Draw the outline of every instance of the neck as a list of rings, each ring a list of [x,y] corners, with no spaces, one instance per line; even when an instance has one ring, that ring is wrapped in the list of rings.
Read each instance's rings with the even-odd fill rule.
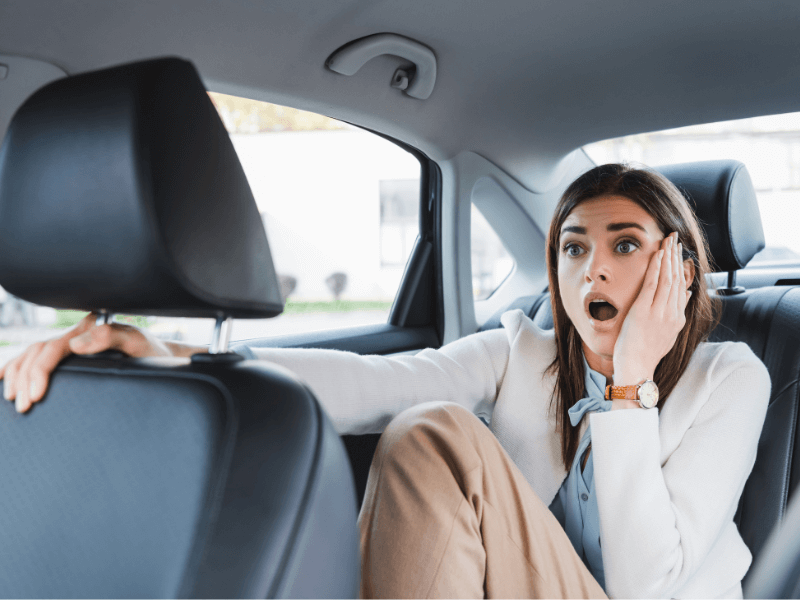
[[[613,378],[614,367],[613,362],[613,355],[608,356],[595,353],[584,343],[582,341],[582,344],[584,355],[588,364],[591,369],[600,373],[606,377],[607,383],[613,383]]]

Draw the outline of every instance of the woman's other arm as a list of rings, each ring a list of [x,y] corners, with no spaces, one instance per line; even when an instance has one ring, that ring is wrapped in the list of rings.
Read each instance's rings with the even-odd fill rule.
[[[607,593],[613,597],[673,597],[699,569],[725,528],[731,525],[741,493],[755,462],[757,447],[769,400],[770,382],[766,368],[744,344],[734,344],[724,350],[717,365],[726,357],[725,370],[674,451],[662,467],[658,414],[656,410],[634,409],[592,415],[591,422],[596,486]],[[696,382],[701,383],[709,374],[695,373]],[[733,570],[742,566],[746,572],[746,565],[729,565]]]

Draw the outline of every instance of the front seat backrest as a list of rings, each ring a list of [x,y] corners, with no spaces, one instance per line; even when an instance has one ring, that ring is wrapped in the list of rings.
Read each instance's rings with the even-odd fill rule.
[[[106,353],[92,357],[70,357],[55,372],[46,399],[26,415],[18,415],[10,402],[0,406],[0,476],[4,489],[0,502],[0,586],[6,597],[354,597],[358,592],[359,564],[355,489],[344,446],[312,394],[287,371],[227,353],[199,354],[189,359],[133,359]],[[60,80],[37,91],[16,113],[0,153],[0,285],[26,300],[57,307],[139,314],[216,317],[221,331],[229,318],[270,317],[283,310],[266,237],[250,189],[230,141],[191,63],[171,58],[128,65]]]

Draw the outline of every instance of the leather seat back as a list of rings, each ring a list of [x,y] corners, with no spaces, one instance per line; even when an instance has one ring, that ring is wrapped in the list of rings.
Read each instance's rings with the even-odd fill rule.
[[[5,492],[0,498],[0,589],[8,597],[356,597],[359,567],[355,495],[348,459],[338,436],[312,395],[287,372],[245,360],[226,365],[170,360],[138,360],[100,357],[70,359],[57,370],[48,398],[29,415],[19,415],[5,402],[0,415],[0,444],[4,457],[0,467]]]
[[[724,298],[722,322],[712,333],[710,341],[745,341],[767,367],[770,374],[772,389],[769,407],[760,439],[755,465],[743,492],[736,518],[737,524],[744,540],[757,560],[771,531],[782,521],[786,508],[800,478],[800,447],[797,443],[798,423],[800,416],[800,388],[798,382],[800,375],[800,287],[779,286],[753,289],[739,295]]]
[[[56,369],[46,398],[27,415],[18,415],[9,402],[0,406],[0,472],[5,492],[0,497],[0,591],[10,597],[356,597],[360,572],[355,487],[343,444],[311,392],[288,372],[233,354],[197,354],[190,359],[134,359],[106,352],[92,357],[71,357]],[[58,307],[181,316],[266,317],[280,313],[282,305],[266,238],[250,189],[229,139],[192,65],[177,59],[161,59],[55,81],[32,96],[14,117],[0,155],[0,285],[25,299]]]

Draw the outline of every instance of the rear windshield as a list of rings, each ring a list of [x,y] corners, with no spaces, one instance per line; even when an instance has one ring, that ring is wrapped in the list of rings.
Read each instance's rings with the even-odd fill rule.
[[[800,262],[800,188],[800,112],[780,115],[767,116],[678,128],[602,141],[585,146],[584,150],[596,164],[615,162],[641,163],[652,167],[676,163],[725,159],[734,159],[744,163],[751,175],[757,194],[767,247],[754,257],[749,266]]]

